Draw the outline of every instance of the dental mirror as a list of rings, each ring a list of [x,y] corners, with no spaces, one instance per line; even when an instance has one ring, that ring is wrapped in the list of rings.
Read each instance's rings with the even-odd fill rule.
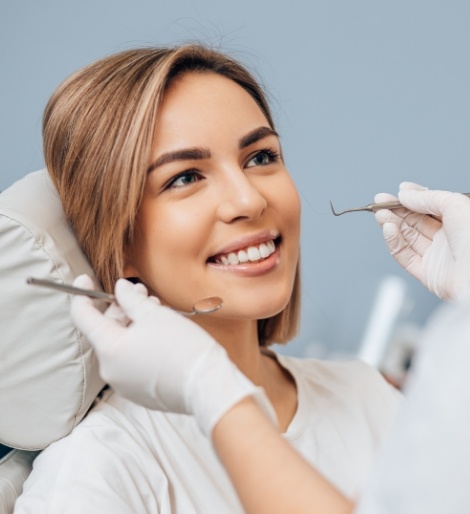
[[[223,304],[222,298],[218,297],[208,297],[197,301],[193,306],[193,312],[186,312],[176,311],[186,316],[190,316],[200,314],[206,314],[214,312],[221,308]]]
[[[80,288],[67,284],[58,283],[52,280],[29,277],[26,281],[29,284],[46,287],[63,292],[87,296],[94,299],[99,299],[111,303],[115,303],[116,299],[114,295],[102,291],[98,291]],[[190,312],[180,311],[173,309],[180,314],[187,316],[191,316],[201,314],[208,314],[219,310],[223,304],[222,298],[218,297],[208,297],[198,300],[193,306],[193,310]]]

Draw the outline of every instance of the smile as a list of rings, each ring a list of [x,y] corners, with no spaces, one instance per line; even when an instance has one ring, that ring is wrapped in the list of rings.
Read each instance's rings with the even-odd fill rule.
[[[275,252],[276,246],[273,240],[254,246],[250,246],[235,252],[231,252],[227,254],[221,254],[214,257],[213,261],[218,264],[231,265],[236,265],[251,262],[257,262],[267,258]]]

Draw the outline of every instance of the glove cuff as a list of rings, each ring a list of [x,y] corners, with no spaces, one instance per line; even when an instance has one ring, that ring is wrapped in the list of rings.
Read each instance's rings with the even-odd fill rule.
[[[261,408],[273,425],[278,426],[277,416],[263,388],[255,385],[241,372],[229,358],[225,351],[221,347],[213,349],[201,358],[193,370],[192,376],[188,382],[188,390],[185,396],[189,401],[189,411],[193,412],[203,433],[210,438],[213,428],[218,422],[230,409],[244,398],[251,396]]]

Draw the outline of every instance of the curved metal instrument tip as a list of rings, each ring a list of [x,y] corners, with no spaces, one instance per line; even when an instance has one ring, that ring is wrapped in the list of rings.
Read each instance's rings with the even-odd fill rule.
[[[396,208],[402,205],[397,202],[390,202],[382,204],[370,204],[365,206],[354,208],[347,209],[343,211],[337,212],[335,211],[331,201],[330,202],[331,210],[335,216],[340,216],[347,213],[354,212],[365,211],[374,212],[382,208]]]
[[[338,214],[335,210],[331,201],[330,199],[329,203],[330,203],[331,210],[334,216],[339,216],[343,214],[344,214],[345,211],[339,213]]]

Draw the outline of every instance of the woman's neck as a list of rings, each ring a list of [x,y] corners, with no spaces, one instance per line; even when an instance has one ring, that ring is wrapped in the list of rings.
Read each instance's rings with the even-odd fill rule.
[[[276,359],[265,354],[261,350],[259,344],[257,322],[250,320],[225,320],[221,323],[213,322],[207,318],[204,321],[201,317],[197,322],[214,337],[226,350],[230,358],[239,369],[256,385],[263,387],[277,414],[281,430],[285,431],[295,413],[297,406],[297,393],[295,383],[291,375],[278,363]]]
[[[262,356],[260,352],[258,336],[257,320],[230,320],[224,319],[223,321],[213,318],[206,317],[204,320],[202,317],[195,321],[212,335],[226,350],[230,358],[245,375],[257,385],[262,385],[259,383],[262,373]]]

